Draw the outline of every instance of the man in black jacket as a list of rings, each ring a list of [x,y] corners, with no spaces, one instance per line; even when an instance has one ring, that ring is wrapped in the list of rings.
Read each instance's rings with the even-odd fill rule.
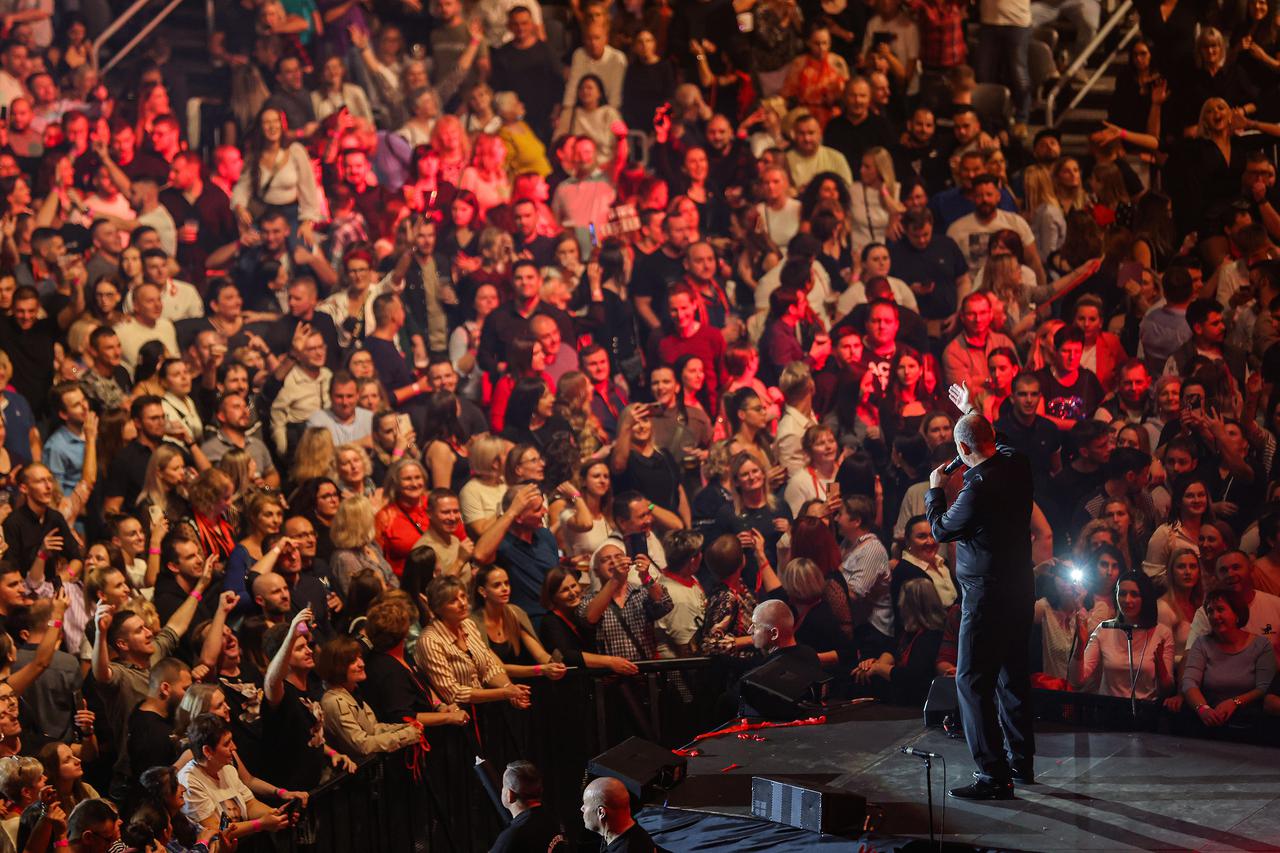
[[[498,837],[490,849],[490,853],[505,853],[517,851],[535,851],[551,853],[569,848],[558,820],[542,803],[543,780],[538,769],[529,761],[513,761],[507,765],[502,778],[501,801],[512,816],[511,822]]]
[[[945,464],[932,471],[925,509],[935,537],[940,542],[957,541],[957,576],[963,591],[956,680],[963,730],[976,763],[975,783],[948,791],[951,796],[966,799],[1012,799],[1014,781],[1033,783],[1034,732],[1030,694],[1030,667],[1027,649],[1035,608],[1029,527],[1034,492],[1031,467],[1026,457],[997,442],[992,425],[973,409],[964,385],[952,385],[949,399],[965,414],[955,426],[954,438],[960,459],[968,466],[962,488],[948,509],[943,485],[948,477]],[[1006,757],[1001,735],[1002,725],[1010,754]]]

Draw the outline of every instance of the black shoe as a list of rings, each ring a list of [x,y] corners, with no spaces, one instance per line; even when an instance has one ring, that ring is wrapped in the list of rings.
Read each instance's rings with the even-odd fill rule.
[[[1014,791],[1011,783],[1000,783],[977,780],[973,784],[950,789],[947,795],[953,798],[969,800],[1014,800]]]

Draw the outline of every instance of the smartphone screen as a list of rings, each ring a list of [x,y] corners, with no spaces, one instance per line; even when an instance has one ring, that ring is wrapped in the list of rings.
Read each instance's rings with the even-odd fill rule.
[[[643,533],[634,533],[626,535],[625,540],[626,550],[629,557],[634,558],[641,555],[648,556],[647,541],[647,534]]]

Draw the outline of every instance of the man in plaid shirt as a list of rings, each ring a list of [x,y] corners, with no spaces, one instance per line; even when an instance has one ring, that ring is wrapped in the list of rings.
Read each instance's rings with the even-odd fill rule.
[[[592,598],[579,604],[579,614],[597,628],[596,639],[598,653],[633,660],[653,659],[658,657],[654,623],[672,610],[675,605],[663,585],[656,582],[654,565],[643,553],[631,560],[619,545],[610,543],[601,547],[595,554],[594,569],[602,584],[601,590]],[[633,567],[641,579],[640,585],[628,584],[627,575]]]
[[[964,64],[967,56],[967,48],[964,31],[967,4],[959,0],[908,0],[908,9],[914,13],[920,35],[920,59],[922,67],[922,75],[920,89],[926,104],[935,103],[943,96],[945,75],[949,70]]]

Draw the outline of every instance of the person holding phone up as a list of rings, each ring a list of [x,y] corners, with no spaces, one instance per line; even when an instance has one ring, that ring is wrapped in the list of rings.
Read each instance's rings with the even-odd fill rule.
[[[674,609],[674,603],[665,588],[657,582],[657,571],[651,559],[642,553],[631,556],[612,540],[598,550],[594,558],[593,568],[601,584],[600,592],[578,604],[578,615],[597,628],[596,639],[600,653],[635,661],[657,658],[657,641],[653,624]],[[633,572],[640,578],[639,584],[629,583],[628,576]]]

